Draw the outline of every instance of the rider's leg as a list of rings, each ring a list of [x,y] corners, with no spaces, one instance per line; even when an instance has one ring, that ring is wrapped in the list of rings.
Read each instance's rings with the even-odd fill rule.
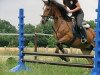
[[[87,39],[86,31],[85,30],[83,27],[80,27],[80,32],[82,37],[82,41],[80,42],[85,43],[86,43]]]
[[[80,13],[82,14],[78,14],[77,18],[76,16],[77,22],[77,23],[80,33],[82,37],[82,43],[86,43],[87,39],[86,40],[87,36],[85,30],[82,25],[83,20],[84,16],[84,13]]]

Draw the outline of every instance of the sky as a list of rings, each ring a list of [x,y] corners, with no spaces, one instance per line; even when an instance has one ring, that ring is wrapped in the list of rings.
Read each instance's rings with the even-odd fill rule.
[[[32,25],[36,25],[40,23],[41,18],[40,14],[41,16],[43,12],[43,8],[42,10],[44,4],[43,4],[42,0],[0,0],[0,19],[9,21],[10,23],[18,28],[18,16],[19,12],[18,14],[20,8],[23,8],[24,10],[25,20],[25,24],[31,23]],[[83,10],[85,15],[84,18],[86,20],[95,20],[97,17],[97,12],[96,14],[95,9],[97,9],[98,5],[98,0],[79,0],[81,6]],[[60,3],[62,3],[62,0],[55,0],[58,1]]]

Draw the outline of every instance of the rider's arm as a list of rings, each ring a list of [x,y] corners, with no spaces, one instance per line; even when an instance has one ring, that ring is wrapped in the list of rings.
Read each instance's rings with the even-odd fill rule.
[[[63,2],[65,9],[67,9],[66,0],[63,0]]]
[[[64,0],[63,1],[63,2],[65,9],[69,12],[70,9],[67,7],[67,5]]]
[[[67,6],[66,0],[63,0],[63,3],[68,12],[71,13],[78,11],[80,8],[81,10],[81,7],[78,1],[79,0],[75,0],[74,2],[76,6],[76,8],[72,10],[70,10]]]
[[[72,13],[78,11],[80,8],[81,10],[81,7],[78,1],[76,4],[76,8],[72,10],[69,10],[69,13]]]

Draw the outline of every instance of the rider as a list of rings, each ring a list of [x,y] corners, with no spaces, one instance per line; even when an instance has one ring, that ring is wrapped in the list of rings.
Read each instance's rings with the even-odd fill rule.
[[[78,1],[79,0],[63,0],[63,3],[65,7],[69,13],[72,13],[72,16],[75,18],[76,22],[77,27],[78,25],[78,30],[79,30],[82,37],[82,42],[81,40],[82,43],[86,43],[87,39],[85,38],[87,38],[86,33],[82,25],[83,17],[84,19],[84,14],[83,10],[82,10],[80,5]]]

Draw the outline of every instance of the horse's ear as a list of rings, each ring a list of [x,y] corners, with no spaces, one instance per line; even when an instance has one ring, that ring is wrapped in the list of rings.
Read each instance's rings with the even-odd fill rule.
[[[50,4],[50,0],[48,0],[49,5]]]
[[[43,1],[45,5],[49,5],[49,2],[47,1],[41,0]]]

